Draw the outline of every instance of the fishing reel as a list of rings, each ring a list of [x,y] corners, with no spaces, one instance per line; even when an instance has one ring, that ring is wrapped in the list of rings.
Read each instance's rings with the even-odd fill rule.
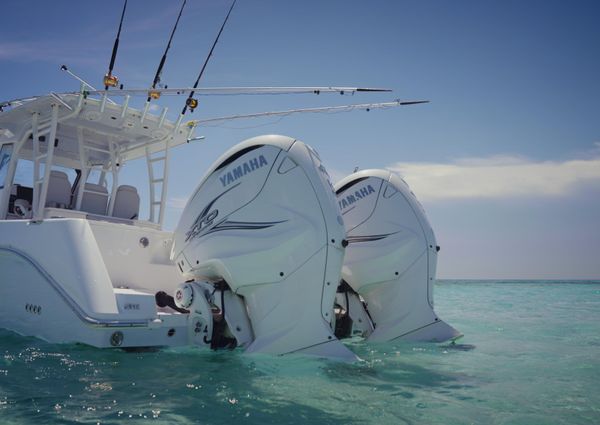
[[[150,90],[152,91],[149,91],[148,95],[152,100],[156,100],[160,98],[161,94],[160,91],[154,90]]]
[[[198,100],[194,98],[188,98],[186,101],[186,105],[190,110],[190,112],[193,112],[194,110],[198,105]]]
[[[118,77],[109,73],[105,75],[103,80],[105,87],[117,87],[119,83],[119,81]]]
[[[156,76],[158,77],[155,77],[155,81],[148,93],[148,101],[152,100],[156,100],[160,98],[162,93],[160,89],[166,89],[169,87],[166,85],[161,85],[160,82],[160,76]],[[156,90],[155,87],[159,87]]]

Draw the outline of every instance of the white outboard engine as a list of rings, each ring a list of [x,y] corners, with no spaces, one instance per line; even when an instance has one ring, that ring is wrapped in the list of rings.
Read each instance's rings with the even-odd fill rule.
[[[438,248],[433,232],[422,207],[406,184],[398,175],[386,170],[364,170],[350,175],[336,184],[336,193],[346,229],[348,243],[342,273],[342,281],[336,301],[336,334],[339,338],[360,334],[372,341],[388,341],[400,338],[415,341],[443,341],[461,336],[459,332],[438,318],[433,309],[433,287],[436,269]]]
[[[332,330],[333,309],[344,253],[344,229],[329,176],[315,151],[303,143],[288,137],[271,135],[253,138],[239,144],[222,156],[210,169],[185,207],[175,232],[171,258],[188,281],[180,286],[174,296],[177,307],[189,311],[190,341],[215,347],[242,345],[248,352],[282,354],[295,352],[351,360],[357,358],[335,336]]]

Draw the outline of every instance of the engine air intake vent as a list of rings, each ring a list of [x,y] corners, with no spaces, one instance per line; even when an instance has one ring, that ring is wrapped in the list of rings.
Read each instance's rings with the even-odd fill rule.
[[[225,167],[247,153],[256,149],[263,147],[264,145],[260,144],[259,145],[255,145],[242,149],[234,154],[232,155],[221,163],[215,170],[216,171],[217,171]]]
[[[336,195],[337,195],[343,192],[354,185],[368,178],[369,177],[362,177],[349,182],[341,187],[336,191]]]

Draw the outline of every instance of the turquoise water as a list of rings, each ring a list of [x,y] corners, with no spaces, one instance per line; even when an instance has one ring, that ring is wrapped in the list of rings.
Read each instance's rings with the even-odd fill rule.
[[[86,347],[53,345],[0,330],[0,424],[43,423],[99,423],[302,424],[587,424],[600,423],[600,282],[551,282],[443,281],[435,287],[436,307],[440,316],[466,335],[457,345],[411,344],[403,343],[376,345],[354,342],[349,346],[365,360],[351,365],[299,357],[246,356],[238,352],[211,353],[192,349],[139,353],[91,349]]]

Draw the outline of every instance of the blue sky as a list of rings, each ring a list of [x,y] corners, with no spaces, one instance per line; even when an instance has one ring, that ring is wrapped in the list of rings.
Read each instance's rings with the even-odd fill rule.
[[[239,0],[201,84],[205,86],[260,86],[355,85],[393,88],[393,94],[344,96],[332,95],[205,97],[191,119],[290,108],[403,99],[430,99],[431,104],[380,111],[308,115],[234,122],[198,130],[207,140],[174,150],[167,227],[173,228],[183,205],[205,171],[225,150],[248,137],[271,133],[291,135],[318,149],[335,180],[349,174],[355,168],[391,168],[401,172],[425,207],[441,246],[438,274],[440,278],[600,278],[600,58],[598,54],[600,3],[593,1],[313,1]],[[121,1],[40,1],[4,2],[0,32],[0,99],[78,89],[77,83],[57,69],[63,63],[98,87],[107,68],[122,5]],[[114,72],[128,88],[149,86],[178,10],[180,2],[130,0]],[[163,72],[163,81],[172,87],[191,85],[228,8],[229,1],[189,1]],[[131,163],[124,168],[125,177],[138,186],[145,185],[144,165]],[[162,99],[161,104],[179,112],[183,99]]]

